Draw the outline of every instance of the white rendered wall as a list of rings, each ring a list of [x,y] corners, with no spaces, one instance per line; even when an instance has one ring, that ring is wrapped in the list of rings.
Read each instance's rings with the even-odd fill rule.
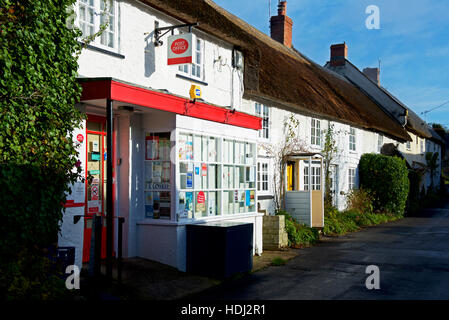
[[[153,9],[137,1],[118,1],[120,22],[119,26],[120,44],[117,52],[126,58],[116,57],[90,49],[83,49],[79,59],[79,75],[85,77],[111,77],[143,86],[158,89],[165,89],[174,94],[189,97],[190,86],[193,82],[176,77],[176,74],[187,75],[178,71],[178,66],[167,66],[167,38],[170,33],[161,38],[164,44],[158,47],[154,46],[153,32],[155,25],[155,21],[159,21],[159,28],[183,23]],[[242,72],[232,68],[232,45],[204,33],[194,28],[192,33],[204,41],[203,77],[199,80],[208,84],[200,85],[202,89],[203,99],[207,102],[223,106],[231,106],[231,81],[234,89],[234,104],[237,108],[240,104]],[[220,62],[215,60],[221,57]],[[151,34],[144,35],[147,31]],[[175,34],[180,31],[176,30]]]

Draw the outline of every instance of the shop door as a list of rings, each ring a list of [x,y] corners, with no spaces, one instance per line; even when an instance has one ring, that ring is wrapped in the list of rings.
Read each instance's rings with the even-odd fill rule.
[[[290,160],[287,164],[287,191],[293,191],[295,188],[295,162],[290,162]]]
[[[86,202],[84,231],[83,262],[89,262],[93,221],[93,216],[102,216],[101,253],[101,259],[106,258],[106,212],[105,208],[106,202],[106,157],[107,153],[106,146],[106,130],[105,119],[87,120],[87,130],[86,134],[87,138],[86,149],[87,160],[86,158],[87,167],[85,180],[86,192]]]

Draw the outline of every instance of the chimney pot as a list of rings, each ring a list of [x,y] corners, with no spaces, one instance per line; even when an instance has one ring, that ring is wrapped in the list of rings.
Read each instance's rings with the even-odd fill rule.
[[[285,1],[280,1],[278,5],[278,16],[285,16],[286,14],[286,6],[287,2]]]
[[[380,69],[378,68],[365,68],[363,71],[363,72],[368,78],[379,86],[380,86]]]
[[[293,23],[291,18],[286,15],[286,7],[287,1],[280,1],[278,7],[278,15],[270,17],[270,22],[271,38],[281,43],[290,48],[292,47],[292,27]]]
[[[330,65],[334,67],[339,66],[341,66],[345,65],[348,55],[348,48],[345,42],[341,44],[337,44],[331,45],[330,50],[331,50]]]

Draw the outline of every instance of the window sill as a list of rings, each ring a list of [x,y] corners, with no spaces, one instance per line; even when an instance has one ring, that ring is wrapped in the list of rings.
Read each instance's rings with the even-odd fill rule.
[[[200,84],[204,86],[208,86],[208,83],[205,82],[198,79],[192,78],[194,77],[185,76],[180,74],[176,74],[176,77],[181,79],[190,81]]]
[[[270,200],[274,199],[274,196],[271,194],[260,194],[260,191],[259,194],[257,198],[259,200]]]
[[[84,46],[88,49],[102,53],[115,57],[122,59],[125,59],[125,56],[121,54],[116,53],[116,52],[105,49],[92,45],[89,44],[85,45],[81,42],[78,43]]]
[[[149,225],[182,226],[192,224],[198,224],[212,222],[230,220],[234,220],[247,218],[254,217],[263,216],[263,213],[254,212],[249,213],[245,213],[229,215],[214,216],[195,219],[183,219],[179,221],[166,220],[160,219],[155,219],[147,218],[143,220],[135,223],[137,225],[143,225],[141,226]]]

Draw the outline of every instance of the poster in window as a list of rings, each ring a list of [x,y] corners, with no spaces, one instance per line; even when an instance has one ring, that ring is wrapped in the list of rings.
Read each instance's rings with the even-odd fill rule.
[[[255,191],[251,191],[250,194],[250,205],[253,206],[255,205]]]
[[[207,177],[207,164],[204,164],[203,162],[202,167],[202,175],[203,177]]]
[[[215,199],[215,192],[211,192],[209,193],[208,206],[208,212],[209,216],[211,216],[215,215],[215,204],[216,206]]]
[[[193,160],[193,142],[191,141],[187,141],[186,144],[186,160]]]
[[[193,212],[193,192],[186,192],[185,197],[185,209],[187,212],[187,216],[188,218],[192,218]]]
[[[146,150],[145,159],[148,160],[154,160],[158,159],[159,139],[159,137],[157,136],[146,136],[145,140],[146,146]]]
[[[193,188],[193,173],[189,172],[188,174],[187,172],[186,187],[189,188]]]
[[[152,218],[153,216],[153,206],[151,205],[145,205],[145,216],[148,218]]]
[[[197,193],[196,210],[196,211],[200,213],[205,211],[205,195],[203,191],[201,191]]]
[[[249,206],[251,205],[250,190],[246,190],[245,194],[246,204],[244,205]]]

